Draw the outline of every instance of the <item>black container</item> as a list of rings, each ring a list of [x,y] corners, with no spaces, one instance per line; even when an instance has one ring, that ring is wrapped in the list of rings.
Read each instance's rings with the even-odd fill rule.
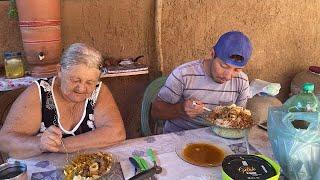
[[[270,162],[263,158],[265,156],[247,155],[229,155],[224,159],[222,163],[223,173],[223,179],[249,180],[260,180],[271,179],[276,178],[277,174],[276,170]]]

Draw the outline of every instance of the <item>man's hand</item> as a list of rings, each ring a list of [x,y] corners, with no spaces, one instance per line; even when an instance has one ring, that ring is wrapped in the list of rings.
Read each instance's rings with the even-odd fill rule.
[[[204,108],[203,110],[204,105],[201,101],[193,100],[187,100],[183,102],[183,110],[186,115],[190,118],[195,118],[195,117],[200,115],[204,113]]]
[[[61,145],[62,137],[62,132],[59,127],[54,126],[50,126],[47,130],[45,130],[41,136],[40,141],[40,150],[43,152],[59,152],[59,148],[60,150],[62,143]]]

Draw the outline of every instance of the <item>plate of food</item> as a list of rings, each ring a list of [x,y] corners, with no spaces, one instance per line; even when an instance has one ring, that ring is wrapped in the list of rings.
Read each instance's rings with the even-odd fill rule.
[[[204,118],[207,123],[211,124],[213,132],[222,137],[229,138],[240,138],[244,137],[248,129],[252,127],[254,123],[250,110],[244,108],[233,104],[229,106],[218,106],[213,109],[211,113],[205,115]]]
[[[68,180],[79,180],[84,179],[91,180],[100,179],[108,175],[114,165],[115,159],[113,155],[109,153],[101,152],[98,152],[94,153],[86,153],[77,155],[77,156],[64,167],[64,171],[65,179]]]
[[[207,167],[211,167],[220,166],[224,158],[229,155],[233,153],[232,152],[226,145],[220,144],[215,143],[208,140],[188,140],[190,141],[185,141],[179,144],[175,147],[175,150],[178,156],[183,160],[191,164],[198,166]]]

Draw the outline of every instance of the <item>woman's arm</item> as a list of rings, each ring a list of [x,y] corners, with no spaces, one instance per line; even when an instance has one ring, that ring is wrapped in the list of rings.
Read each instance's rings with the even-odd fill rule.
[[[54,126],[49,127],[48,129],[39,136],[37,136],[40,127],[41,121],[41,108],[40,97],[37,85],[33,84],[25,90],[16,100],[13,104],[9,112],[3,127],[0,132],[0,151],[7,152],[11,157],[18,158],[25,158],[37,155],[43,152],[59,152],[62,146],[61,143],[62,133],[60,129]]]
[[[11,156],[18,158],[23,158],[39,154],[41,153],[40,146],[40,137],[35,136],[39,129],[40,125],[41,117],[40,102],[37,84],[33,84],[25,90],[15,101],[12,106],[7,116],[3,126],[0,132],[0,151],[7,152]]]
[[[82,134],[75,136],[65,138],[63,141],[66,147],[67,152],[75,152],[80,150],[98,148],[104,147],[115,144],[121,141],[125,140],[126,136],[124,127],[122,119],[118,108],[115,102],[111,93],[106,85],[102,84],[97,102],[95,108],[94,116],[95,120],[96,129],[92,131]],[[60,150],[63,152],[66,150],[62,149]]]

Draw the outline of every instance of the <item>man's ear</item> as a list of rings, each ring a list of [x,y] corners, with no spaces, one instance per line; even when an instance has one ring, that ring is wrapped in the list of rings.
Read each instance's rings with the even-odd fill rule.
[[[213,47],[211,50],[211,57],[214,57],[215,56],[215,52]]]

